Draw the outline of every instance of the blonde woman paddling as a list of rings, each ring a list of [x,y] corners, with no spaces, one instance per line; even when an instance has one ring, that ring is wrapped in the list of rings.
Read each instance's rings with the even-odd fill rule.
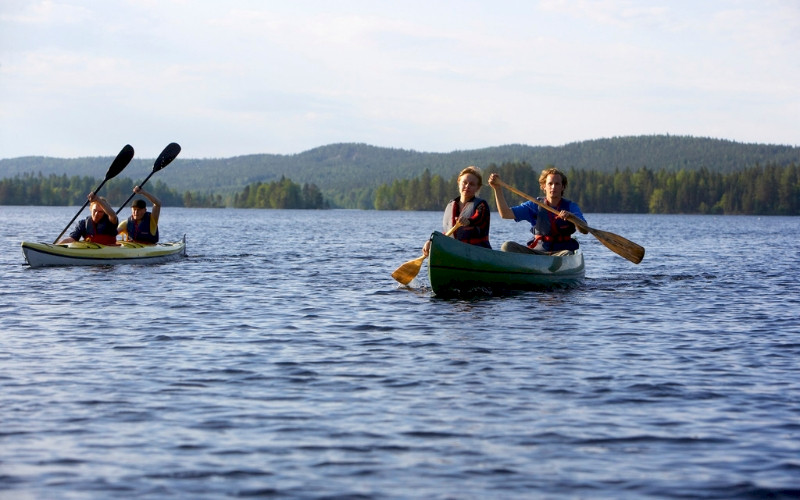
[[[453,233],[454,238],[463,242],[487,248],[492,248],[489,241],[490,213],[488,202],[476,196],[482,186],[482,173],[476,166],[469,166],[460,172],[457,179],[459,196],[450,201],[445,209],[443,216],[443,232],[446,233],[455,226],[458,221],[462,225]],[[428,256],[431,243],[429,239],[423,247],[423,256]]]

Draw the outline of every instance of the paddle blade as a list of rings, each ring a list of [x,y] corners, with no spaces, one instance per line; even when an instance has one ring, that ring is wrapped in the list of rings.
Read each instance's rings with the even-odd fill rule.
[[[112,163],[107,172],[105,178],[106,181],[118,175],[131,161],[134,155],[134,148],[130,145],[125,145]]]
[[[622,257],[636,264],[640,263],[644,257],[645,251],[643,247],[620,236],[612,233],[591,228],[587,226],[586,229],[594,236],[605,246]]]
[[[155,161],[153,168],[153,172],[157,172],[165,167],[175,159],[181,151],[181,146],[173,142],[166,147]]]
[[[404,285],[407,285],[417,276],[426,257],[424,255],[416,259],[406,262],[399,267],[392,273],[392,277],[400,283]]]

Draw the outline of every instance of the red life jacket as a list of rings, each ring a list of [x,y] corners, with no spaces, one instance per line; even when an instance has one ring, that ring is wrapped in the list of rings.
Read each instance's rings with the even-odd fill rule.
[[[527,246],[533,249],[539,242],[543,242],[543,246],[546,251],[573,250],[577,250],[579,243],[570,236],[576,231],[575,225],[568,221],[559,218],[553,213],[540,207],[537,214],[536,225],[532,230],[534,233],[534,239],[528,242]],[[570,201],[562,198],[555,209],[559,211],[569,209]]]
[[[84,237],[85,241],[93,242],[98,244],[110,246],[116,245],[116,240],[117,230],[115,225],[111,223],[111,222],[107,215],[105,215],[98,224],[95,224],[91,217],[88,217],[86,221],[86,234]]]
[[[460,206],[460,199],[456,198],[450,201],[444,212],[443,219],[443,233],[449,231],[455,224],[459,217],[463,216],[471,219],[472,224],[458,229],[453,235],[454,239],[470,244],[490,248],[489,236],[490,218],[488,205],[486,201],[475,196],[471,201],[465,203],[463,207]],[[482,218],[478,211],[479,206],[483,206],[483,213]]]

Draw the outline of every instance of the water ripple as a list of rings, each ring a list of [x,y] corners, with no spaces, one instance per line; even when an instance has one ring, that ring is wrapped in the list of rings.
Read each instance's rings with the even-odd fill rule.
[[[169,209],[164,225],[191,234],[189,258],[168,265],[36,270],[23,267],[18,244],[30,227],[48,227],[52,208],[5,209],[0,235],[11,250],[0,255],[4,287],[0,292],[0,408],[0,498],[218,498],[241,497],[312,498],[797,498],[800,448],[800,353],[798,219],[758,219],[790,259],[768,259],[742,251],[739,229],[755,218],[593,215],[595,225],[646,243],[648,255],[639,266],[630,265],[587,236],[580,241],[587,256],[587,280],[577,288],[442,298],[432,296],[424,267],[412,288],[397,286],[389,273],[416,253],[441,214]],[[346,235],[298,233],[297,229],[346,222],[356,229]],[[516,224],[492,224],[497,239],[523,239]],[[100,299],[107,309],[102,321],[90,315]]]

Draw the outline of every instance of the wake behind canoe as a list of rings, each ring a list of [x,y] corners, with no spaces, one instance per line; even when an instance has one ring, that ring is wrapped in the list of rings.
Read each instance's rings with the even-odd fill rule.
[[[154,264],[166,262],[178,259],[186,255],[185,235],[180,241],[147,245],[130,242],[122,242],[118,245],[108,246],[83,241],[62,245],[38,242],[21,242],[22,250],[27,263],[33,268],[54,266],[138,264]]]

